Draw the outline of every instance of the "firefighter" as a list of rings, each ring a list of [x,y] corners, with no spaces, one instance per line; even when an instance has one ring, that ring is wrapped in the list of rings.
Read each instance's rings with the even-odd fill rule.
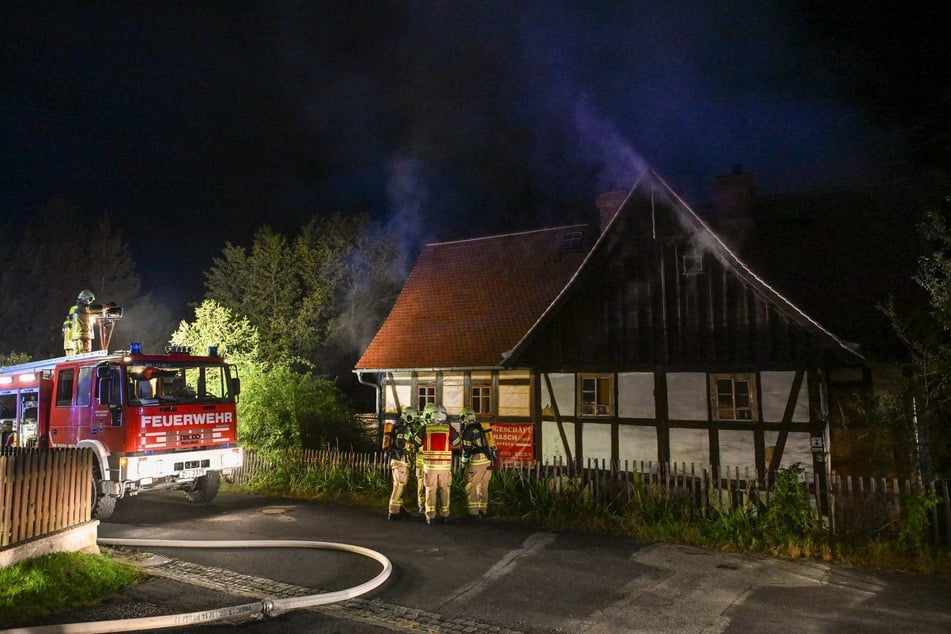
[[[67,356],[83,352],[90,352],[92,348],[93,331],[91,318],[93,313],[92,304],[95,300],[95,296],[91,290],[85,289],[79,293],[76,303],[70,307],[67,317],[63,323],[64,351]]]
[[[431,422],[436,409],[435,403],[427,403],[413,430],[412,441],[414,457],[414,465],[417,484],[417,507],[419,514],[425,515],[425,501],[426,499],[423,456],[421,449],[422,441],[422,431],[427,423]]]
[[[419,513],[423,516],[425,509],[425,491],[423,475],[422,456],[420,451],[421,439],[420,433],[423,425],[423,415],[413,408],[409,408],[415,413],[413,420],[407,422],[407,446],[406,461],[408,466],[408,470],[412,471],[416,480],[416,505]]]
[[[466,407],[461,410],[459,417],[462,450],[461,465],[466,471],[465,494],[466,492],[468,519],[481,519],[485,517],[487,510],[489,483],[492,475],[491,467],[496,457],[496,450],[489,423],[480,423],[472,407]]]
[[[412,407],[403,408],[400,419],[394,424],[389,423],[383,439],[383,449],[388,452],[393,481],[387,516],[389,520],[398,519],[407,514],[403,508],[403,496],[404,488],[407,482],[409,469],[408,460],[410,456],[412,444],[412,430],[419,413]]]
[[[431,418],[421,429],[421,451],[423,458],[423,474],[425,485],[425,507],[426,523],[431,525],[438,516],[442,523],[446,523],[450,516],[450,495],[452,472],[452,451],[459,443],[458,434],[449,422],[445,408],[437,404],[432,411]]]

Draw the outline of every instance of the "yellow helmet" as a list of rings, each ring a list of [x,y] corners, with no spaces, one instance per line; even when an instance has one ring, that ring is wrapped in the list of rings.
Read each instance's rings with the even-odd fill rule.
[[[92,291],[87,289],[83,289],[79,294],[77,298],[77,302],[81,304],[88,305],[92,303],[96,299]]]

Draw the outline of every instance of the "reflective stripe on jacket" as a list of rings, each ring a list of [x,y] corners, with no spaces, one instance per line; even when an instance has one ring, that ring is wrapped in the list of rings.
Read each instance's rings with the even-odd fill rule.
[[[450,471],[452,464],[452,448],[458,444],[458,437],[451,425],[444,423],[431,423],[424,426],[422,432],[422,444],[421,448],[425,469],[439,471]]]

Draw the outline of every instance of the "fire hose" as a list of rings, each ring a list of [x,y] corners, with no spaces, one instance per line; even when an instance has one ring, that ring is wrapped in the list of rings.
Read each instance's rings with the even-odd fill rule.
[[[99,545],[160,547],[173,548],[302,548],[332,550],[354,553],[373,559],[382,565],[382,571],[370,580],[356,586],[338,591],[281,599],[265,599],[252,603],[195,612],[140,618],[54,625],[3,630],[0,634],[89,633],[120,632],[157,629],[209,623],[227,618],[261,616],[271,616],[280,612],[328,604],[346,600],[360,596],[382,585],[389,578],[393,566],[387,557],[376,551],[358,546],[331,542],[292,540],[178,540],[102,538],[97,540]]]

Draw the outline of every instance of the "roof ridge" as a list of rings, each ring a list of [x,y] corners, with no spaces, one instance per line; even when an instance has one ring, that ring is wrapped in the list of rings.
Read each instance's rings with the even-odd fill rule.
[[[434,242],[425,244],[426,247],[456,244],[462,243],[479,241],[530,234],[578,228],[591,228],[590,223],[576,223],[576,224],[514,232],[454,240],[439,242]]]

